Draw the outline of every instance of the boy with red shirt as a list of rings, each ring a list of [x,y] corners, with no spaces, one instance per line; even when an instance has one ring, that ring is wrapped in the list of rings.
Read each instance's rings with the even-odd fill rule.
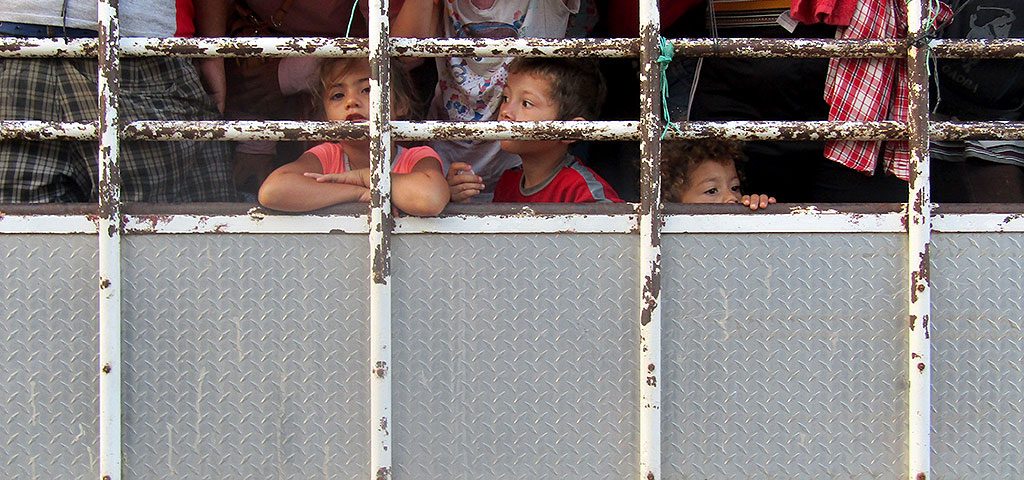
[[[498,121],[511,121],[595,120],[605,96],[605,84],[597,67],[592,61],[556,58],[518,58],[510,64],[507,85],[503,92]],[[541,203],[553,203],[623,202],[608,183],[568,152],[573,140],[528,141],[520,140],[502,140],[501,150],[518,155],[522,158],[522,166],[506,170],[495,185],[494,202]],[[462,174],[456,175],[452,190],[465,192],[471,196],[483,190],[482,179],[471,172],[468,165],[455,163],[451,168],[462,170]]]

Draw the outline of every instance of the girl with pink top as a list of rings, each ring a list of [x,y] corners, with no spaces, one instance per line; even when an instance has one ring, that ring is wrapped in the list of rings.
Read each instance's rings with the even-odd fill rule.
[[[259,200],[262,205],[277,210],[297,212],[308,211],[342,203],[370,201],[370,162],[369,139],[322,143],[308,150],[296,160],[278,168],[270,174],[259,190]],[[395,147],[392,162],[392,204],[409,215],[432,216],[441,212],[450,200],[449,189],[438,154],[431,147]],[[370,67],[366,58],[326,59],[320,67],[320,95],[326,120],[360,122],[369,119]],[[412,107],[411,83],[399,65],[392,69],[392,118],[400,118],[409,114]]]

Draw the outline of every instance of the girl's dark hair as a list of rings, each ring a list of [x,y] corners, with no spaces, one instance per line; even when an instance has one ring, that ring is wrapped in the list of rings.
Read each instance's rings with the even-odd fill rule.
[[[509,66],[509,74],[519,74],[523,73],[547,77],[551,84],[551,94],[559,106],[559,120],[565,120],[581,117],[587,120],[596,120],[606,97],[606,87],[604,79],[595,61],[589,59],[520,57],[513,60]]]
[[[400,110],[403,106],[407,112],[402,118],[416,120],[422,119],[422,103],[419,99],[411,78],[404,65],[396,58],[392,58],[390,66],[391,101],[393,110]],[[328,82],[333,79],[328,77],[336,68],[340,68],[344,71],[349,69],[360,63],[367,64],[369,59],[361,57],[347,57],[343,58],[326,58],[321,61],[319,67],[319,81],[315,82],[314,101],[317,113],[323,116],[323,97],[328,87]]]
[[[739,142],[727,140],[709,139],[705,140],[681,141],[671,141],[662,143],[661,156],[661,193],[664,201],[675,202],[680,200],[675,198],[676,186],[685,186],[691,180],[690,175],[697,166],[707,161],[713,161],[725,165],[734,164],[738,171],[743,159],[742,147]]]

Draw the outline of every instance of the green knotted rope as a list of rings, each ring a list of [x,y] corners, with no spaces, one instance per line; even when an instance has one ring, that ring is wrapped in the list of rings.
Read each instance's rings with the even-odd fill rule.
[[[670,128],[681,134],[680,130],[671,119],[668,105],[669,89],[667,75],[667,69],[674,56],[674,46],[663,37],[659,37],[660,54],[656,62],[660,65],[661,75],[661,100],[663,118],[666,124],[661,136],[662,141],[667,134]]]

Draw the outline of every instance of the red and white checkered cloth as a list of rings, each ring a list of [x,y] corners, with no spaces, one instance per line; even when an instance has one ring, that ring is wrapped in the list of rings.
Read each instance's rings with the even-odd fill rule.
[[[876,59],[834,58],[830,60],[823,99],[830,105],[829,120],[840,121],[877,121],[888,120],[907,121],[909,108],[909,90],[906,60],[892,58]],[[907,30],[906,0],[859,0],[849,26],[837,29],[836,38],[841,39],[905,38]],[[825,157],[870,175],[874,173],[883,141],[828,141],[825,148]],[[909,179],[909,146],[907,141],[885,141],[883,158],[885,170],[904,180]],[[942,2],[934,13],[936,26],[952,19],[952,9]]]

